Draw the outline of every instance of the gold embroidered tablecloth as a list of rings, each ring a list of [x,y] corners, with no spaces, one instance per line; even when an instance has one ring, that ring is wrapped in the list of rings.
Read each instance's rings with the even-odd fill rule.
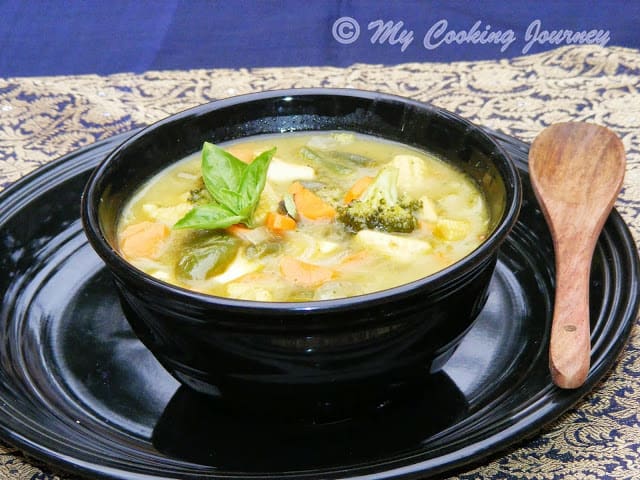
[[[174,71],[128,74],[0,79],[0,190],[39,166],[77,148],[154,121],[184,109],[219,98],[270,89],[302,87],[351,87],[397,94],[432,103],[455,112],[475,122],[530,142],[545,125],[561,121],[587,121],[608,126],[621,136],[627,152],[628,165],[623,191],[616,207],[630,227],[637,244],[640,237],[640,51],[615,47],[567,47],[541,54],[509,60],[447,63],[417,63],[388,66],[356,64],[349,68],[315,67]],[[522,442],[483,464],[450,479],[640,479],[640,330],[637,320],[630,340],[613,371],[574,408],[534,438]],[[36,479],[73,478],[24,457],[17,449],[0,443],[0,479]]]

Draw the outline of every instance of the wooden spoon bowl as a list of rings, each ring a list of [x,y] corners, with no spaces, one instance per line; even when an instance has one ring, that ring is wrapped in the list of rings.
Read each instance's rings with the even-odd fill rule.
[[[578,388],[583,384],[589,372],[590,362],[589,283],[591,262],[597,240],[622,186],[626,165],[624,148],[618,136],[609,129],[593,124],[572,122],[554,124],[541,132],[534,141],[529,152],[529,163],[532,185],[552,235],[555,255],[555,296],[550,345],[549,362],[552,378],[555,384],[562,388]]]

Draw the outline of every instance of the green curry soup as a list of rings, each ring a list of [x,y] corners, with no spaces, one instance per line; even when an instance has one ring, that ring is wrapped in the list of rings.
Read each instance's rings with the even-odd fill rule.
[[[118,232],[120,253],[136,267],[158,279],[199,292],[231,298],[262,301],[308,301],[346,297],[378,291],[413,281],[449,266],[476,248],[487,235],[489,219],[484,197],[473,181],[459,170],[424,151],[363,135],[340,132],[258,136],[217,147],[206,142],[201,153],[179,161],[152,178],[129,202],[121,217]]]

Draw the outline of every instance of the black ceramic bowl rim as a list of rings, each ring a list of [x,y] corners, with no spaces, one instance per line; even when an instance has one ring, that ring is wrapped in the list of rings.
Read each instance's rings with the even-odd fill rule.
[[[160,120],[138,131],[109,153],[93,172],[84,189],[81,200],[81,216],[84,229],[90,244],[116,276],[126,278],[141,287],[152,287],[180,297],[187,301],[201,305],[213,305],[236,311],[261,309],[267,311],[279,310],[283,314],[305,311],[312,312],[329,312],[373,307],[377,304],[385,304],[423,289],[437,290],[439,286],[445,285],[473,270],[499,248],[517,220],[521,202],[521,186],[518,172],[508,153],[482,129],[471,122],[453,113],[435,106],[396,95],[358,89],[324,88],[272,90],[255,93],[240,95],[214,101],[188,109]],[[323,96],[354,97],[375,102],[398,102],[417,109],[426,110],[447,120],[464,126],[466,132],[473,132],[479,142],[486,143],[496,155],[491,156],[505,185],[506,202],[502,217],[490,235],[472,252],[448,267],[417,280],[391,288],[361,295],[334,299],[299,302],[270,302],[234,299],[195,292],[160,280],[138,269],[124,259],[110,244],[103,233],[98,214],[102,193],[98,187],[99,180],[104,174],[112,160],[143,136],[154,130],[172,123],[234,105],[269,99],[280,99],[288,97]]]

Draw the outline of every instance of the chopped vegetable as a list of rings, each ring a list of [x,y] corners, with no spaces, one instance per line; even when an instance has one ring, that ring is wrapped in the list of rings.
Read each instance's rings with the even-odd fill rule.
[[[242,224],[234,224],[226,228],[226,230],[231,234],[243,239],[246,239],[246,235],[254,230],[245,226]]]
[[[300,151],[301,156],[318,168],[325,168],[332,172],[342,174],[348,174],[354,171],[356,167],[368,166],[372,164],[373,160],[368,157],[348,152],[340,151],[319,151],[311,149],[307,146],[302,148]]]
[[[268,213],[277,209],[282,199],[282,192],[275,192],[273,185],[269,182],[267,182],[260,196],[260,198],[253,214],[253,225],[262,225],[265,221]]]
[[[221,229],[237,223],[243,223],[248,226],[253,226],[252,217],[265,185],[268,166],[271,159],[275,152],[275,148],[262,153],[250,163],[246,164],[234,156],[213,144],[205,142],[202,151],[202,175],[207,190],[215,202],[195,207],[175,224],[173,228]]]
[[[426,235],[424,236],[429,236],[433,235],[434,230],[435,226],[435,223],[422,220],[418,220],[418,227],[420,230],[421,234]]]
[[[148,258],[156,258],[160,253],[165,239],[169,236],[170,232],[169,228],[163,223],[146,221],[128,226],[120,235],[120,247],[122,252],[126,257],[133,258],[147,257]]]
[[[253,245],[268,241],[272,236],[266,227],[263,226],[254,228],[249,228],[241,224],[234,224],[227,228],[226,231],[235,236]]]
[[[437,221],[438,217],[435,205],[431,199],[425,195],[420,198],[422,204],[422,208],[418,212],[418,216],[419,218],[428,222],[433,222]]]
[[[245,251],[245,255],[250,259],[262,258],[268,255],[275,255],[281,252],[282,248],[281,242],[275,241],[263,241],[265,242],[249,245]]]
[[[345,191],[343,186],[337,184],[333,184],[317,181],[301,181],[300,184],[306,188],[312,191],[326,202],[332,205],[340,205],[343,201]]]
[[[200,236],[183,247],[184,251],[176,266],[176,273],[179,277],[190,280],[204,280],[224,272],[234,259],[238,251],[240,242],[237,238],[221,233],[214,233],[213,235],[203,238]]]
[[[398,172],[396,168],[391,166],[383,168],[372,182],[358,199],[352,201],[347,205],[338,209],[338,220],[344,224],[350,231],[355,232],[365,229],[374,229],[389,232],[399,232],[408,233],[414,230],[418,224],[414,214],[421,206],[420,201],[410,201],[399,198],[397,188],[397,178]]]
[[[312,220],[330,220],[336,217],[336,213],[335,208],[323,200],[313,192],[298,182],[294,182],[290,187],[288,192],[292,194],[298,214],[307,219]]]
[[[450,218],[439,218],[434,229],[434,235],[445,240],[450,241],[462,240],[466,237],[470,230],[470,225],[467,221],[448,219]]]
[[[304,146],[300,151],[301,156],[305,159],[309,161],[318,168],[325,168],[335,173],[346,174],[353,172],[354,169],[344,164],[344,162],[329,155],[325,152],[321,153]]]
[[[361,155],[348,152],[338,151],[331,151],[326,153],[334,160],[348,163],[352,165],[363,166],[368,166],[374,162],[371,158]]]
[[[280,270],[285,279],[295,284],[307,287],[314,287],[319,285],[332,279],[335,273],[332,269],[323,266],[307,263],[296,259],[292,257],[283,257],[280,263]]]
[[[365,176],[357,180],[351,188],[347,192],[344,197],[344,203],[348,204],[352,201],[359,198],[364,192],[371,184],[375,178],[369,176]]]
[[[266,224],[267,228],[275,233],[281,233],[288,230],[294,230],[296,227],[296,221],[289,216],[285,215],[275,212],[268,212],[266,219]]]
[[[295,203],[292,193],[286,192],[283,198],[282,202],[285,213],[295,220],[298,216],[296,207]]]
[[[398,169],[398,181],[397,183],[399,191],[414,198],[418,198],[425,193],[425,184],[424,179],[429,177],[429,173],[425,162],[422,158],[412,155],[402,154],[393,157],[391,164]]]
[[[367,250],[361,250],[344,257],[340,263],[340,269],[354,269],[361,268],[366,265],[372,261],[373,255]]]

